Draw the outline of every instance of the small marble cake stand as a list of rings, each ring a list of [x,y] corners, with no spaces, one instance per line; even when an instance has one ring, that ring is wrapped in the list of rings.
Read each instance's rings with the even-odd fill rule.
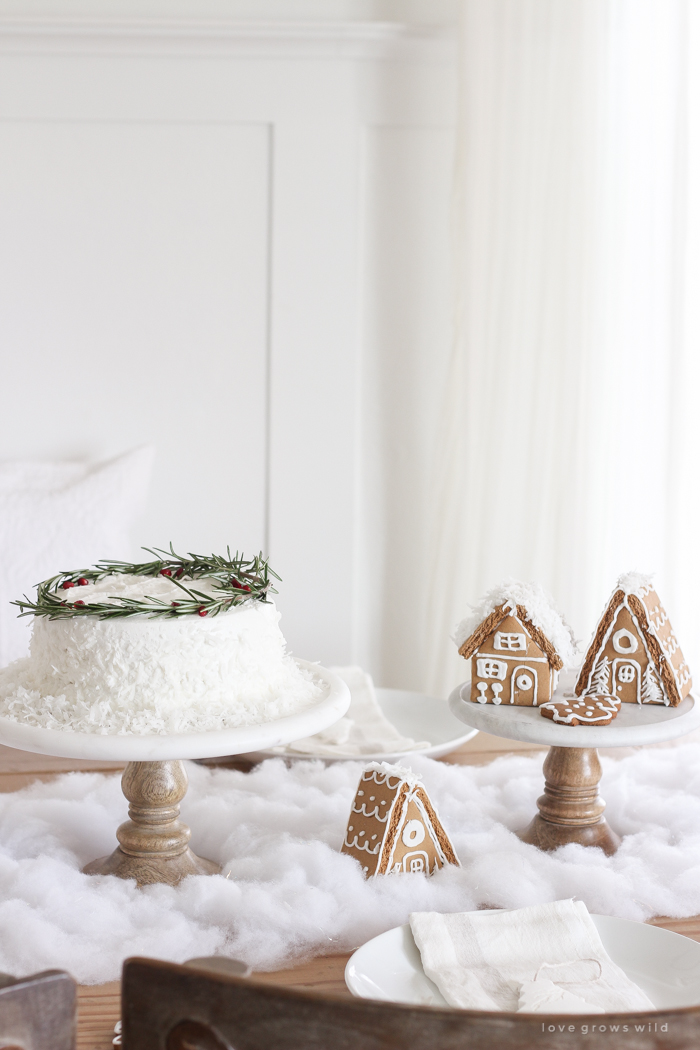
[[[325,729],[344,715],[351,702],[347,685],[333,673],[317,665],[298,660],[300,666],[309,670],[325,684],[324,694],[316,704],[301,712],[261,724],[206,732],[169,735],[99,734],[43,729],[0,717],[0,744],[30,752],[59,757],[128,762],[122,778],[122,789],[129,802],[129,819],[116,830],[119,845],[110,856],[92,862],[83,869],[86,874],[112,874],[122,878],[134,878],[139,885],[158,883],[175,885],[190,874],[216,874],[221,870],[219,865],[194,854],[189,848],[190,828],[178,820],[180,804],[187,790],[187,775],[182,760],[248,753],[282,745]]]
[[[467,725],[497,736],[549,746],[543,769],[545,777],[544,793],[538,800],[539,813],[519,835],[522,840],[548,851],[570,842],[599,847],[610,856],[617,850],[620,840],[603,818],[605,803],[597,793],[602,772],[597,747],[638,746],[670,740],[687,734],[700,727],[700,703],[692,693],[676,708],[654,705],[622,704],[618,716],[607,726],[572,726],[557,724],[542,716],[539,707],[481,704],[470,701],[471,682],[467,681],[452,692],[449,701],[452,712]],[[553,699],[561,699],[573,693],[574,675],[563,675]]]

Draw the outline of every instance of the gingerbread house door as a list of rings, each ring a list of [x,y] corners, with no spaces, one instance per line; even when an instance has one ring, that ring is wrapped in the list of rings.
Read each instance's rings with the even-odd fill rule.
[[[537,672],[527,665],[517,665],[514,669],[511,676],[511,686],[510,703],[524,706],[537,705]]]
[[[628,659],[615,659],[613,663],[612,678],[612,694],[624,703],[640,703],[640,667],[636,661]]]

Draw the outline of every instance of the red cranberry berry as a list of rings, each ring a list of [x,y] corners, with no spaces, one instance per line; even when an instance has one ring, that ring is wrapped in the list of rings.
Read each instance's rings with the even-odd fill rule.
[[[172,573],[170,569],[165,568],[161,570],[160,569],[160,574],[167,577],[171,577]]]
[[[74,587],[75,585],[73,581],[67,580],[62,584],[62,589],[69,589]]]
[[[179,602],[173,601],[172,603],[171,601],[171,606],[176,607],[177,607],[181,604]]]
[[[81,600],[79,600],[74,603],[74,607],[83,607],[85,606],[85,602]]]
[[[88,585],[88,581],[89,582],[86,578],[82,577],[78,579],[78,585],[83,586]]]
[[[230,582],[231,582],[231,586],[236,589],[241,589],[241,585],[237,579],[233,578],[232,578]]]
[[[181,578],[184,573],[184,568],[180,567],[176,573],[176,577],[177,579]]]
[[[241,588],[245,591],[250,593],[251,591],[251,590],[250,586],[246,585],[245,585]]]
[[[201,606],[198,610],[198,615],[202,617],[207,615],[208,614],[208,610]]]

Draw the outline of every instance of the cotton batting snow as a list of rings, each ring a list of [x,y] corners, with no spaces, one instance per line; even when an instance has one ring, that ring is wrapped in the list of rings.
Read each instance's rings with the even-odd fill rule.
[[[77,772],[0,797],[0,971],[23,975],[53,967],[67,968],[83,984],[117,980],[124,957],[142,955],[177,961],[213,953],[241,958],[257,969],[277,969],[317,954],[349,951],[381,932],[406,922],[411,911],[464,911],[484,905],[513,908],[577,896],[593,912],[640,920],[656,915],[680,917],[700,914],[700,744],[664,749],[646,749],[620,761],[604,759],[603,791],[612,828],[626,836],[616,856],[608,858],[600,850],[568,845],[549,855],[521,842],[512,832],[531,820],[542,788],[542,756],[506,756],[484,767],[461,767],[416,757],[411,759],[455,845],[462,867],[447,866],[429,878],[421,874],[389,875],[365,882],[357,861],[338,852],[363,764],[298,762],[287,768],[281,759],[268,760],[248,774],[189,765],[190,787],[181,811],[192,830],[192,849],[223,864],[227,876],[191,877],[178,887],[151,886],[139,891],[133,882],[80,874],[83,864],[114,849],[116,826],[127,817],[119,776]]]
[[[85,615],[54,619],[39,615],[34,618],[29,657],[17,661],[0,671],[0,715],[37,727],[103,734],[181,733],[222,729],[268,722],[304,710],[319,700],[324,686],[286,652],[275,604],[251,600],[228,611],[205,617],[193,615],[160,618],[137,614],[111,620]],[[146,593],[168,603],[182,594],[175,584],[165,578],[125,577],[109,577],[79,589],[87,604],[109,601],[109,594],[139,599]],[[206,593],[215,593],[212,580],[186,581]]]
[[[577,647],[572,631],[557,610],[553,599],[538,582],[526,583],[509,578],[488,592],[477,605],[473,606],[470,614],[459,623],[455,631],[454,640],[459,648],[497,607],[509,601],[524,607],[532,623],[541,630],[552,644],[566,667],[572,665],[577,660]]]

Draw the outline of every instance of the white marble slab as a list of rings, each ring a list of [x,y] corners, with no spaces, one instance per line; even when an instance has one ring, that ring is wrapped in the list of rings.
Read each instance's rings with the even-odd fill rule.
[[[299,665],[308,669],[325,682],[326,688],[320,700],[312,707],[300,713],[257,725],[199,733],[177,734],[108,734],[104,735],[38,728],[0,717],[0,743],[21,750],[58,757],[98,760],[131,761],[155,761],[219,757],[246,753],[269,748],[311,735],[331,725],[345,714],[350,704],[350,693],[346,683],[327,669],[299,659]]]
[[[549,746],[598,747],[635,746],[661,742],[683,736],[700,727],[700,704],[692,692],[677,708],[656,705],[622,704],[620,713],[608,726],[573,726],[557,724],[542,715],[539,708],[508,705],[479,704],[470,700],[471,682],[469,680],[453,690],[449,698],[450,707],[455,716],[468,725],[496,736]],[[554,699],[565,699],[565,693],[573,694],[574,674],[561,675],[560,684],[554,695]]]

